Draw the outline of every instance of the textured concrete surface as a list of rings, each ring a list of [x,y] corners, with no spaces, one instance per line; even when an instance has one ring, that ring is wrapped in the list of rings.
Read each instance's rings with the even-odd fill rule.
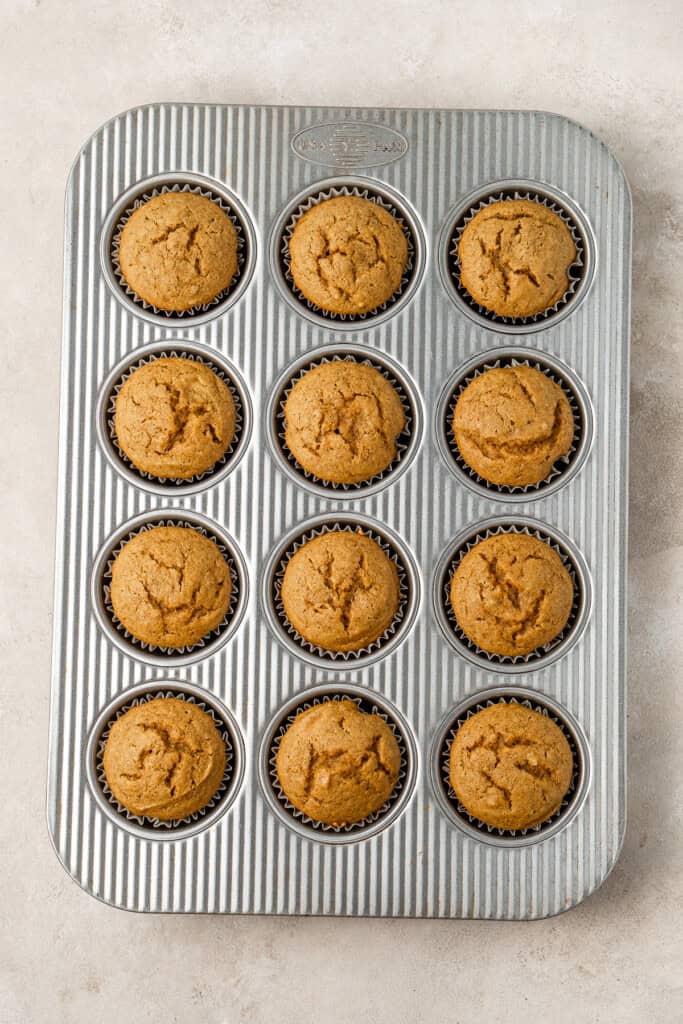
[[[0,112],[2,356],[0,395],[2,498],[0,640],[2,655],[0,774],[3,806],[0,879],[0,1022],[14,1024],[132,1021],[231,1024],[244,1021],[503,1022],[671,1022],[683,1019],[682,933],[680,617],[681,537],[681,326],[683,290],[683,197],[680,65],[683,37],[678,0],[461,4],[457,2],[272,3],[149,2],[86,3],[82,0],[5,0],[0,6],[0,62],[4,88]],[[44,814],[61,302],[62,196],[68,168],[80,144],[103,120],[129,106],[160,99],[209,101],[544,108],[572,116],[602,136],[620,158],[633,187],[635,207],[630,574],[630,822],[622,859],[601,891],[566,916],[534,924],[133,917],[96,903],[68,880],[49,846]]]

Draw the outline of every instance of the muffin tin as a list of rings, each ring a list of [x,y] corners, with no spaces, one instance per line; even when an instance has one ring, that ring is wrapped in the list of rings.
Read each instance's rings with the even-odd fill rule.
[[[617,860],[625,824],[625,588],[631,209],[628,185],[614,157],[591,133],[565,118],[540,112],[287,108],[158,104],[129,111],[100,128],[78,154],[67,187],[64,324],[48,814],[51,839],[67,871],[91,894],[121,908],[150,911],[531,919],[562,912],[597,888]],[[556,719],[569,737],[576,763],[573,784],[561,812],[536,829],[506,835],[469,819],[449,792],[442,772],[450,736],[471,709],[499,699],[524,701]],[[559,642],[521,662],[487,657],[458,635],[443,599],[450,567],[474,537],[502,529],[526,530],[549,540],[569,562],[576,586],[574,616]],[[206,812],[172,825],[133,820],[109,799],[98,766],[103,736],[120,709],[161,692],[202,703],[223,725],[232,755],[224,787]],[[159,522],[181,522],[214,536],[230,555],[237,596],[225,624],[205,642],[181,653],[146,649],[118,628],[107,605],[106,574],[112,551],[130,533]],[[272,773],[273,750],[284,722],[302,706],[345,695],[388,720],[401,740],[401,783],[384,809],[357,828],[327,830],[296,815],[278,793]],[[204,360],[226,378],[240,402],[241,428],[235,446],[215,470],[183,484],[144,477],[123,458],[111,429],[111,395],[132,366],[165,353]],[[285,629],[277,602],[277,575],[284,556],[302,537],[330,528],[360,528],[383,541],[402,565],[402,611],[390,635],[360,656],[333,658],[303,645]],[[282,444],[281,402],[291,381],[307,366],[331,358],[364,359],[398,382],[409,422],[395,463],[365,486],[331,487],[301,471]],[[239,223],[242,255],[238,276],[218,301],[184,316],[168,316],[131,296],[116,274],[115,236],[123,217],[141,198],[165,189],[189,189],[214,198]],[[489,365],[536,364],[568,390],[576,422],[575,447],[541,486],[523,489],[492,488],[464,467],[449,435],[448,412],[462,383]],[[470,303],[458,285],[453,239],[471,214],[492,198],[525,195],[561,210],[581,244],[574,285],[555,309],[521,324],[492,317]],[[399,292],[383,308],[362,317],[329,317],[298,296],[287,277],[285,235],[300,212],[329,194],[367,194],[399,214],[410,241],[411,263]]]

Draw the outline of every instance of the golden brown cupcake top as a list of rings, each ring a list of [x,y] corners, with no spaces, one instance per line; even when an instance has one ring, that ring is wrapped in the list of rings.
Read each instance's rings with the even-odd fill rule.
[[[399,604],[399,586],[396,565],[375,541],[360,532],[332,531],[313,538],[302,546],[288,561],[281,588],[281,597],[287,619],[304,639],[325,650],[342,652],[360,650],[379,638],[392,623]]]
[[[550,642],[564,629],[571,611],[574,593],[572,580],[560,557],[548,543],[526,534],[502,533],[480,541],[464,556],[453,576],[450,591],[451,605],[459,626],[474,643],[486,652],[509,657],[525,655]]]
[[[544,822],[558,810],[570,786],[573,773],[573,760],[570,746],[560,727],[544,714],[514,703],[496,703],[476,713],[462,724],[455,735],[450,751],[450,785],[467,812],[490,826],[508,830],[525,829]]]
[[[114,427],[119,446],[138,469],[156,477],[176,479],[187,479],[210,469],[224,454],[234,438],[236,422],[234,399],[227,385],[207,365],[183,358],[164,357],[145,364],[136,369],[121,387],[115,402]]]
[[[232,586],[229,567],[214,541],[189,527],[157,526],[139,533],[127,542],[115,559],[111,571],[111,603],[116,616],[129,633],[142,642],[161,647],[180,648],[194,644],[213,631],[224,619],[229,606]]]
[[[463,285],[476,302],[500,316],[527,317],[544,311],[560,300],[569,287],[568,269],[576,258],[576,248],[571,232],[559,215],[538,202],[524,199],[494,202],[481,209],[464,228],[458,247],[458,255]]]
[[[114,722],[106,742],[103,763],[107,783],[116,800],[134,815],[165,821],[182,819],[204,808],[219,788],[225,771],[226,759],[225,745],[211,717],[195,704],[179,698],[157,698],[131,708]]]
[[[556,461],[570,450],[574,433],[574,419],[568,400],[561,387],[540,370],[526,366],[511,366],[487,370],[472,380],[458,398],[452,421],[454,435],[462,458],[483,478],[497,485],[522,486],[538,483],[547,477]]]
[[[163,310],[182,311],[208,303],[229,286],[237,271],[237,235],[232,221],[214,201],[195,193],[179,192],[165,192],[149,200],[136,209],[122,229],[119,251],[119,263],[123,276],[134,293],[147,302]]]
[[[401,226],[391,214],[376,202],[356,196],[339,196],[321,202],[311,207],[296,223],[289,242],[291,273],[296,286],[310,302],[322,309],[339,314],[361,314],[375,309],[390,298],[398,288],[407,264],[408,252],[407,240]]]
[[[323,480],[347,484],[363,481],[384,470],[396,456],[397,449],[396,440],[406,423],[400,398],[396,390],[378,370],[365,364],[347,361],[335,361],[322,364],[310,370],[296,382],[288,396],[284,408],[286,445],[302,467]]]
[[[329,825],[342,826],[363,820],[383,806],[391,795],[398,779],[400,764],[400,752],[395,736],[386,722],[379,715],[362,713],[354,702],[349,700],[335,701],[331,700],[312,707],[298,715],[282,737],[276,759],[277,773],[283,792],[294,807],[312,819]]]

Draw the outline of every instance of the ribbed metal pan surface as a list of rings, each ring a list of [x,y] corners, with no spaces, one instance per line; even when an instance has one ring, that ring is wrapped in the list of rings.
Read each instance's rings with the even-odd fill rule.
[[[78,154],[67,187],[63,346],[48,818],[55,849],[68,872],[91,894],[116,906],[139,911],[353,915],[528,919],[549,916],[574,906],[602,882],[618,857],[625,826],[625,620],[631,212],[628,184],[612,154],[593,134],[565,118],[538,112],[251,107],[159,104],[128,111],[100,128]],[[165,692],[176,682],[199,688],[235,731],[239,790],[205,828],[157,835],[106,812],[92,790],[92,731],[108,707],[138,683]],[[226,537],[243,572],[239,621],[228,637],[175,662],[115,643],[99,623],[90,593],[98,552],[131,518],[171,510]],[[235,371],[248,425],[237,468],[193,489],[151,488],[129,471],[120,473],[101,436],[101,389],[118,364],[152,342],[182,348],[183,340],[202,346]],[[437,765],[447,717],[488,688],[519,693],[555,713],[564,711],[580,765],[577,792],[563,824],[517,842],[478,831],[444,806]],[[491,494],[448,463],[440,419],[446,382],[456,383],[472,360],[491,363],[502,349],[544,356],[578,382],[588,440],[581,438],[579,467],[562,483],[531,493]],[[582,587],[578,633],[553,654],[524,664],[490,663],[446,635],[435,577],[446,551],[485,520],[488,531],[510,523],[543,533],[574,559]],[[273,432],[273,398],[287,368],[349,344],[398,374],[414,407],[416,433],[404,468],[369,489],[324,492],[281,460]],[[410,605],[397,637],[365,659],[326,662],[278,634],[264,581],[273,553],[289,536],[336,514],[379,533],[404,561]],[[317,687],[322,697],[343,690],[387,716],[403,737],[405,779],[384,827],[331,837],[288,817],[268,788],[268,742],[284,716]],[[107,264],[107,240],[124,195],[158,178],[211,187],[239,218],[246,257],[234,295],[195,317],[167,319],[129,300]],[[467,309],[449,277],[448,244],[466,198],[499,188],[531,190],[570,211],[584,248],[584,273],[567,308],[543,321],[510,326]],[[278,247],[280,230],[302,195],[338,187],[366,189],[405,214],[414,245],[414,267],[396,304],[357,322],[326,320],[288,291]]]

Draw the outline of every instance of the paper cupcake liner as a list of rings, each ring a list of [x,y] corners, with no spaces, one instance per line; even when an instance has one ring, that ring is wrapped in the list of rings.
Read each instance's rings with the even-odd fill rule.
[[[415,413],[407,392],[401,383],[385,365],[370,358],[363,358],[343,351],[317,359],[314,358],[289,379],[277,400],[276,407],[276,441],[283,456],[296,473],[308,481],[331,491],[347,493],[356,492],[382,481],[396,469],[410,447],[415,417]],[[291,391],[295,384],[314,368],[333,362],[351,362],[369,366],[378,371],[393,387],[400,398],[405,418],[405,427],[396,440],[396,455],[389,465],[383,470],[362,481],[348,484],[325,480],[304,469],[287,446],[285,438],[285,405]]]
[[[234,288],[244,269],[247,257],[247,245],[245,229],[240,219],[232,208],[222,198],[212,191],[197,185],[176,182],[172,184],[158,186],[138,196],[119,218],[112,233],[110,249],[110,260],[115,279],[124,293],[137,305],[143,309],[170,320],[187,319],[211,309],[221,303]],[[228,286],[224,289],[209,302],[180,311],[162,309],[143,299],[130,287],[124,276],[120,266],[119,257],[120,242],[123,229],[133,213],[151,199],[169,192],[182,192],[195,194],[211,200],[229,217],[235,229],[237,238],[237,270]]]
[[[338,693],[316,697],[310,701],[304,701],[280,724],[271,744],[268,759],[268,771],[269,779],[276,797],[285,810],[298,821],[314,830],[328,833],[345,834],[361,830],[373,824],[385,815],[396,802],[403,788],[408,770],[408,757],[404,737],[396,722],[381,708],[369,698],[366,700],[353,694],[344,693],[343,688]],[[289,727],[299,715],[312,707],[331,701],[352,700],[363,712],[378,715],[390,728],[398,744],[400,755],[400,763],[398,779],[388,800],[376,811],[359,821],[340,826],[330,825],[311,818],[290,803],[280,785],[276,764],[276,760],[281,740]]]
[[[454,554],[445,573],[441,590],[444,611],[448,621],[459,641],[472,652],[494,664],[506,665],[531,664],[539,661],[553,651],[569,637],[578,620],[582,596],[580,575],[569,553],[550,536],[539,529],[532,529],[526,526],[511,523],[483,530],[467,540]],[[561,632],[549,642],[524,655],[510,656],[497,654],[486,651],[469,638],[459,625],[450,603],[450,590],[452,579],[462,560],[467,553],[480,542],[490,537],[507,533],[524,534],[534,537],[547,544],[557,553],[572,579],[574,593],[571,610],[566,624]]]
[[[315,528],[303,533],[294,541],[283,555],[273,576],[272,591],[272,600],[277,617],[286,632],[296,643],[307,651],[323,659],[347,662],[357,660],[378,650],[394,636],[405,618],[410,598],[410,591],[406,569],[397,550],[381,536],[362,524],[333,522]],[[342,652],[332,651],[318,646],[305,639],[288,620],[281,597],[281,590],[285,572],[290,559],[301,547],[314,538],[332,532],[360,533],[376,542],[395,565],[397,570],[399,589],[399,602],[395,616],[388,628],[375,640],[370,644],[357,650]]]
[[[460,298],[482,317],[494,323],[502,323],[514,326],[521,326],[540,322],[551,318],[572,299],[585,273],[585,249],[583,239],[575,220],[566,209],[540,191],[521,189],[502,189],[484,198],[470,207],[454,226],[451,232],[448,248],[448,265],[450,274]],[[555,304],[532,316],[522,317],[513,317],[500,315],[480,304],[473,298],[462,283],[458,251],[459,243],[465,228],[476,215],[492,203],[513,200],[528,200],[538,203],[558,215],[569,229],[576,248],[576,257],[567,270],[569,285],[565,293]]]
[[[480,831],[506,838],[513,839],[543,832],[555,823],[565,812],[572,802],[576,792],[580,771],[580,754],[572,731],[567,727],[566,723],[541,702],[531,697],[524,699],[514,696],[499,696],[475,702],[456,719],[444,738],[444,742],[439,753],[439,776],[446,795],[461,817]],[[518,704],[543,714],[558,725],[569,744],[572,753],[573,771],[570,785],[558,809],[544,821],[524,829],[501,829],[490,825],[469,813],[461,803],[450,784],[450,752],[453,741],[460,727],[476,713],[490,706],[501,703],[508,704]]]
[[[167,351],[159,352],[136,360],[129,365],[112,386],[106,405],[106,421],[109,440],[117,454],[126,467],[142,479],[168,485],[171,491],[177,487],[185,487],[198,483],[219,472],[229,461],[241,442],[244,424],[244,408],[241,395],[234,383],[221,367],[205,358],[201,357],[178,346],[174,346]],[[123,386],[136,370],[151,363],[166,358],[181,358],[204,365],[214,372],[228,388],[233,399],[235,411],[235,430],[233,438],[225,453],[208,469],[202,473],[185,478],[159,477],[138,469],[119,445],[115,429],[115,406],[118,395]]]
[[[445,411],[444,430],[449,450],[458,467],[475,482],[490,491],[502,494],[531,494],[542,490],[566,471],[573,461],[580,447],[584,431],[584,421],[575,393],[567,380],[541,360],[535,360],[514,356],[491,358],[478,366],[467,376],[458,381],[447,403]],[[569,451],[555,461],[549,474],[542,480],[536,483],[527,485],[505,485],[492,483],[481,476],[467,463],[461,454],[452,427],[456,403],[466,388],[476,377],[491,369],[510,366],[525,366],[539,370],[561,388],[570,405],[574,422],[574,434]]]
[[[166,689],[162,690],[151,690],[147,693],[134,699],[119,709],[106,724],[97,741],[95,757],[95,777],[106,799],[116,811],[129,821],[154,831],[170,831],[194,824],[202,818],[220,802],[228,791],[233,776],[234,742],[230,731],[227,725],[211,706],[182,691]],[[197,706],[212,718],[225,744],[226,756],[226,767],[219,787],[204,807],[181,819],[162,820],[145,816],[136,815],[120,804],[109,788],[104,769],[103,758],[107,740],[114,722],[132,708],[152,701],[159,698],[171,698],[184,700]]]
[[[231,552],[219,537],[194,523],[181,518],[175,519],[162,518],[157,521],[148,522],[127,534],[111,551],[106,561],[101,582],[105,610],[113,626],[129,644],[142,651],[167,656],[169,660],[210,646],[230,625],[239,601],[241,583],[235,560]],[[111,601],[111,579],[113,562],[128,542],[137,535],[160,526],[176,526],[189,528],[214,541],[229,568],[231,579],[231,591],[228,609],[221,623],[213,630],[194,644],[181,647],[165,647],[146,643],[133,636],[120,621],[114,611]]]
[[[292,294],[310,311],[330,321],[339,321],[349,323],[362,322],[383,312],[398,301],[413,277],[416,263],[416,246],[412,231],[407,220],[401,210],[379,193],[370,188],[339,185],[310,195],[304,202],[300,204],[288,220],[283,229],[279,245],[279,256],[285,280]],[[387,300],[373,309],[360,314],[341,314],[323,309],[308,299],[296,286],[291,271],[289,251],[289,244],[292,233],[300,218],[313,207],[322,202],[340,196],[353,196],[373,201],[390,213],[399,224],[407,240],[408,250],[406,266],[399,286]]]

